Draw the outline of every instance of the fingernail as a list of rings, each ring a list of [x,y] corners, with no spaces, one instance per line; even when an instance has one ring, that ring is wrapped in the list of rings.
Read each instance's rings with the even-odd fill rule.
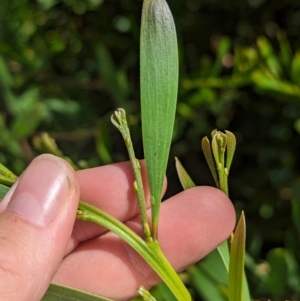
[[[70,187],[68,179],[68,169],[61,159],[51,155],[43,155],[32,161],[32,162],[21,176],[17,185],[8,203],[6,210],[17,213],[24,219],[33,224],[40,226],[46,226],[55,218],[61,206],[68,196]]]

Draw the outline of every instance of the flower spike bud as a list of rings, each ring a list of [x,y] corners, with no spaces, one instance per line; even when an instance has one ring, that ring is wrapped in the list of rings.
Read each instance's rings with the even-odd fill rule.
[[[226,194],[228,195],[228,176],[233,157],[235,151],[236,143],[236,139],[233,133],[226,130],[224,134],[216,129],[211,132],[212,138],[211,146],[207,137],[202,138],[202,147],[205,157],[210,169],[216,184],[216,186]]]
[[[121,127],[122,129],[126,123],[127,126],[126,116],[126,113],[124,109],[120,108],[119,108],[115,110],[111,117],[111,121],[115,127],[121,131]]]
[[[135,192],[137,196],[139,209],[142,223],[142,226],[146,242],[152,242],[150,227],[148,223],[145,195],[144,190],[141,173],[141,169],[139,161],[136,159],[135,154],[132,143],[130,132],[126,118],[126,114],[125,109],[119,108],[114,111],[111,117],[111,121],[115,127],[119,130],[122,136],[125,143],[132,166],[135,177],[135,181],[133,183],[133,187]]]
[[[225,155],[227,142],[227,138],[225,134],[219,131],[215,130],[214,132],[213,130],[212,145],[212,151],[215,159],[218,176],[218,188],[228,195],[228,191],[227,176],[225,165]]]
[[[223,133],[220,131],[218,131],[216,135],[219,148],[219,150],[220,154],[225,153],[226,149],[227,141],[227,136]]]
[[[214,155],[217,168],[218,172],[219,171],[224,168],[225,157],[225,153],[227,141],[226,135],[219,131],[216,131],[215,129],[212,139],[212,147],[213,155]]]

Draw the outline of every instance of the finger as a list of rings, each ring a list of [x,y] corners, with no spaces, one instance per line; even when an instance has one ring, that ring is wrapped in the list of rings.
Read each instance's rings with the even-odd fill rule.
[[[0,215],[0,300],[19,300],[40,300],[48,287],[63,257],[74,224],[79,197],[79,187],[76,174],[68,163],[59,158],[49,155],[44,155],[35,159],[21,176],[13,191],[6,195],[3,201],[8,204],[5,210]]]
[[[77,173],[81,189],[81,199],[99,208],[123,222],[128,220],[139,214],[138,203],[136,193],[133,188],[133,184],[135,180],[131,163],[129,162],[123,162],[85,170],[79,171]],[[79,242],[87,240],[106,232],[106,229],[100,227],[94,224],[76,221],[72,238],[69,244],[67,252],[71,252],[78,244]],[[145,196],[147,203],[147,207],[150,207],[148,183],[144,161],[140,161],[143,184],[145,191]],[[166,191],[166,179],[164,182],[163,193]]]
[[[78,171],[77,174],[81,189],[81,199],[100,208],[104,211],[114,216],[119,219],[127,220],[138,213],[138,208],[136,194],[133,188],[133,184],[135,180],[131,163],[129,162],[124,162]],[[141,171],[145,189],[145,196],[148,201],[149,198],[149,193],[144,161],[141,161]]]
[[[176,270],[179,271],[201,259],[223,241],[228,238],[235,224],[235,213],[229,198],[217,189],[206,187],[197,187],[181,193],[164,202],[161,209],[159,229],[159,238],[162,249]],[[53,281],[118,300],[127,300],[135,295],[140,284],[149,287],[159,282],[158,277],[137,253],[112,233],[107,234],[81,244],[73,253],[66,257]],[[140,230],[138,219],[135,218],[127,223],[131,228]]]

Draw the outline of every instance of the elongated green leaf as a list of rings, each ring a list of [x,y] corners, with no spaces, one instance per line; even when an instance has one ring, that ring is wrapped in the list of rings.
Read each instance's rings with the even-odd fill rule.
[[[287,262],[287,251],[282,248],[277,248],[269,251],[267,255],[267,260],[269,263],[271,268],[268,276],[267,283],[268,288],[273,297],[278,300],[283,299],[287,289],[288,285],[289,272]]]
[[[195,183],[194,183],[177,157],[175,157],[175,161],[177,173],[182,186],[185,190],[196,186]]]
[[[277,99],[279,97],[285,99],[283,100],[293,101],[298,104],[299,103],[300,91],[300,87],[287,81],[277,79],[269,77],[269,75],[262,71],[258,70],[257,70],[253,72],[251,76],[254,83],[257,87],[266,93],[268,93],[272,95],[276,95]]]
[[[241,216],[235,230],[230,250],[230,260],[228,280],[229,301],[239,301],[243,300],[242,298],[244,282],[244,269],[245,247],[245,222],[244,213],[242,212]]]
[[[0,201],[2,200],[10,188],[2,184],[0,184]]]
[[[51,284],[46,293],[42,299],[42,301],[112,301],[114,300],[98,296],[91,294],[78,290],[68,287],[55,284]]]
[[[0,86],[2,90],[1,94],[2,93],[4,101],[8,109],[11,113],[14,113],[14,110],[16,106],[16,98],[13,93],[12,91],[13,79],[2,56],[0,56]]]
[[[4,113],[0,113],[0,134],[1,132],[0,139],[0,144],[5,147],[4,148],[6,151],[12,155],[17,158],[22,158],[24,155],[24,150],[22,150],[21,146],[18,140],[14,137],[12,132],[11,131],[8,127]]]
[[[292,57],[292,51],[291,46],[287,38],[286,32],[282,30],[277,32],[277,39],[279,44],[280,50],[280,59],[282,64],[285,68],[287,71],[290,67],[290,65]]]
[[[291,73],[291,78],[294,83],[300,86],[300,50],[298,50],[295,54],[292,60],[291,68],[290,75]]]
[[[192,285],[194,286],[196,290],[201,296],[205,301],[228,301],[227,294],[228,273],[224,266],[220,256],[219,256],[218,252],[214,251],[211,253],[198,264],[188,269]]]
[[[0,60],[0,84],[3,88],[7,88],[12,86],[13,82],[12,76],[11,75],[8,69],[4,59],[3,59],[1,55]]]
[[[21,139],[33,134],[41,121],[43,116],[42,107],[40,104],[36,104],[35,106],[27,111],[16,117],[12,124],[11,129],[11,131],[14,137],[18,139]]]
[[[165,283],[162,283],[156,286],[152,289],[151,288],[151,292],[155,298],[159,301],[177,301],[177,300],[171,292],[169,288],[167,287]]]
[[[214,77],[218,77],[219,76],[221,72],[223,67],[223,63],[222,61],[225,55],[229,52],[231,45],[231,39],[227,36],[223,36],[225,37],[222,37],[219,43],[217,51],[217,55],[216,60],[211,72],[210,76]]]
[[[112,158],[111,154],[112,152],[110,148],[110,137],[109,132],[106,125],[100,120],[97,121],[97,126],[95,131],[96,149],[99,156],[103,163],[106,164],[112,163]]]
[[[282,73],[282,69],[278,59],[271,44],[267,38],[263,36],[260,36],[257,40],[257,44],[260,54],[264,60],[265,63],[268,67],[274,76],[279,77]]]
[[[176,32],[172,15],[168,6],[165,0],[144,0],[143,6],[141,30],[140,51],[141,112],[142,118],[142,128],[144,152],[151,195],[153,234],[155,240],[157,237],[157,226],[162,187],[167,164],[173,129],[175,114],[177,97],[178,81],[178,54]]]
[[[227,271],[229,271],[229,266],[230,256],[229,252],[228,245],[227,241],[224,241],[223,243],[218,246],[216,250],[219,254],[219,255],[222,259],[222,261]]]
[[[119,78],[123,71],[117,69],[109,52],[105,46],[101,44],[97,45],[95,50],[96,54],[98,72],[105,85],[105,86],[111,95],[116,105],[123,108],[129,113],[129,105],[130,103],[127,99],[127,95],[128,89],[127,84],[123,83],[122,85]]]

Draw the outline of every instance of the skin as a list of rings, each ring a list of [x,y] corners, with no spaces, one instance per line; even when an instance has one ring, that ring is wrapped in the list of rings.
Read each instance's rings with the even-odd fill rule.
[[[133,177],[130,163],[126,162],[75,172],[64,160],[48,155],[44,155],[35,159],[22,176],[18,185],[0,202],[0,299],[13,301],[28,300],[33,301],[41,299],[51,282],[62,284],[117,300],[127,300],[135,296],[138,288],[141,284],[148,288],[159,283],[159,279],[138,254],[112,233],[96,225],[80,221],[74,222],[79,198],[100,208],[125,223],[137,233],[141,234],[136,198],[132,187]],[[226,195],[213,187],[196,187],[180,193],[163,202],[160,215],[159,238],[161,248],[177,271],[181,271],[201,259],[228,237],[234,228],[235,216],[233,207]],[[15,212],[15,207],[11,205],[18,194],[22,190],[30,191],[39,188],[38,182],[51,173],[51,167],[59,166],[58,172],[67,178],[67,193],[60,194],[60,199],[55,201],[59,205],[54,215],[46,225],[37,225],[27,211]],[[32,175],[34,170],[36,175],[39,170],[43,171],[38,179]],[[142,168],[146,185],[145,169],[142,161]],[[148,200],[149,194],[147,187],[145,192]],[[51,185],[50,181],[44,185]]]

